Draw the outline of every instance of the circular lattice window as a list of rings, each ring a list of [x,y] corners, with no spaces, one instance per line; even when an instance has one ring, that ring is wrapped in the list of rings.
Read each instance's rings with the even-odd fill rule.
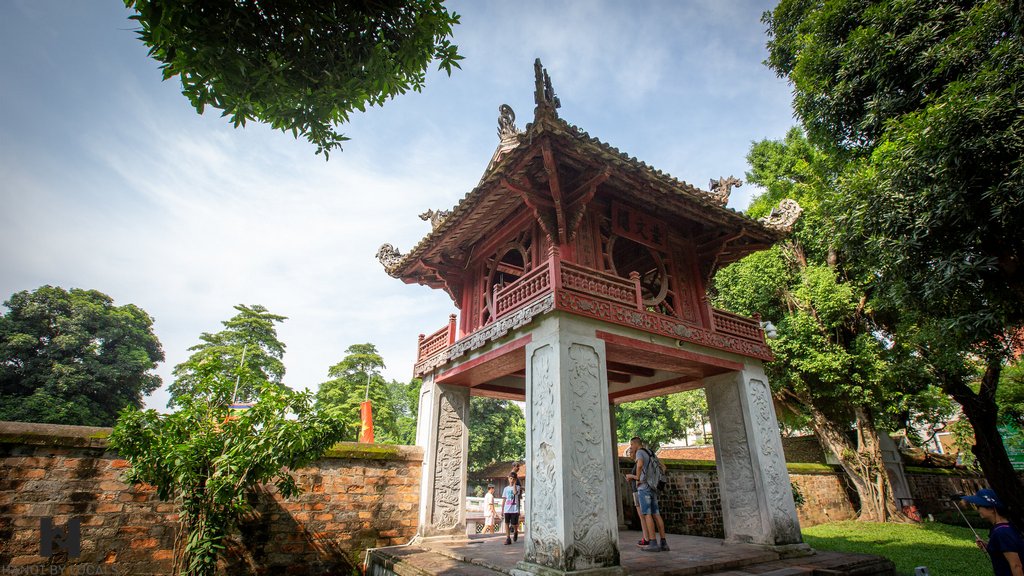
[[[608,249],[612,269],[616,275],[627,279],[632,271],[637,271],[640,276],[641,291],[644,305],[652,307],[661,304],[665,299],[668,292],[668,279],[664,262],[660,254],[646,246],[628,238],[613,235],[609,240]]]

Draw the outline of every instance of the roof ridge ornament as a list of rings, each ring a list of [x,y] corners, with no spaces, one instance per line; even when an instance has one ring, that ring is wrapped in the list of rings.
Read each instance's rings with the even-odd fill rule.
[[[389,275],[396,277],[394,272],[398,265],[401,261],[403,256],[391,243],[385,243],[381,245],[376,254],[377,258]]]
[[[451,213],[451,210],[440,210],[428,209],[426,212],[419,214],[419,218],[424,221],[429,221],[431,225],[431,230],[438,228]]]
[[[758,220],[762,224],[767,228],[781,232],[790,232],[802,212],[802,207],[793,199],[786,198],[780,201],[778,207],[772,209],[769,215]]]
[[[738,188],[744,185],[742,181],[730,175],[729,177],[721,177],[718,179],[710,179],[709,190],[712,200],[716,203],[722,206],[727,205],[732,188]]]
[[[522,133],[515,125],[515,114],[513,109],[508,104],[501,104],[499,108],[498,127],[499,143],[479,182],[481,183],[486,179],[488,175],[497,163],[509,152],[515,149],[520,144],[519,137]]]
[[[557,117],[556,109],[560,107],[560,100],[554,93],[548,72],[543,68],[540,58],[537,58],[534,63],[535,73],[535,101],[536,105],[535,116],[542,110],[546,110],[555,117]]]
[[[517,144],[516,136],[521,133],[517,128],[515,124],[516,116],[513,109],[507,104],[502,104],[499,106],[498,129],[498,134],[502,145],[513,145]]]

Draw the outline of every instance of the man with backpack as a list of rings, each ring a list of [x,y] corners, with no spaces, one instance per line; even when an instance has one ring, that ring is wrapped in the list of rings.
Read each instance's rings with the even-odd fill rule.
[[[658,485],[662,482],[664,471],[663,465],[651,451],[643,446],[643,440],[635,435],[630,441],[630,448],[635,457],[636,464],[634,472],[626,475],[626,479],[637,480],[637,491],[640,504],[641,520],[647,528],[646,533],[654,536],[656,528],[660,539],[660,546],[657,540],[653,539],[645,543],[641,540],[641,550],[651,552],[668,551],[669,547],[667,543],[664,525],[658,505]]]

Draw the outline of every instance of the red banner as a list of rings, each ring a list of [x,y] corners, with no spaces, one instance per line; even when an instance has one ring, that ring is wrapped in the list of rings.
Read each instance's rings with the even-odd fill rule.
[[[359,442],[364,443],[374,443],[374,438],[371,401],[367,400],[361,403],[361,422],[362,424],[359,438]]]

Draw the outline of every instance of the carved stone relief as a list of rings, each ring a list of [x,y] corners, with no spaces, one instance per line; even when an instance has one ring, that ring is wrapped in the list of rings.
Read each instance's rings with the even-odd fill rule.
[[[557,352],[553,346],[547,345],[535,350],[530,360],[532,373],[531,401],[528,408],[531,412],[530,442],[534,449],[530,473],[531,480],[529,505],[530,541],[527,553],[540,563],[547,564],[561,562],[561,546],[557,529],[558,517],[562,507],[558,494],[558,470],[560,459],[556,426],[560,426],[560,419],[557,414],[557,375],[553,373],[554,356]]]
[[[572,478],[573,546],[576,553],[573,569],[581,569],[600,564],[615,546],[611,541],[611,529],[607,524],[606,503],[604,499],[604,463],[606,459],[602,446],[603,436],[606,432],[602,423],[602,407],[597,392],[600,388],[599,355],[593,347],[581,344],[572,344],[569,348],[569,385],[573,427],[571,462]]]
[[[707,389],[709,396],[709,404],[715,412],[714,424],[716,428],[715,445],[721,456],[722,491],[724,496],[726,531],[729,536],[750,536],[760,534],[760,516],[754,472],[744,424],[747,420],[744,416],[738,388],[735,381],[727,381]]]
[[[461,494],[463,458],[464,432],[463,418],[466,413],[465,401],[461,395],[451,392],[441,391],[436,436],[437,440],[436,461],[434,472],[434,494],[431,515],[431,522],[436,529],[451,529],[458,525],[460,517]]]
[[[760,461],[764,476],[768,502],[772,507],[770,514],[775,529],[784,540],[790,541],[799,534],[799,528],[791,510],[786,504],[792,496],[787,472],[784,467],[781,444],[774,422],[771,397],[766,383],[760,380],[752,379],[749,386],[749,390],[754,422],[760,441],[759,450],[761,454]]]

